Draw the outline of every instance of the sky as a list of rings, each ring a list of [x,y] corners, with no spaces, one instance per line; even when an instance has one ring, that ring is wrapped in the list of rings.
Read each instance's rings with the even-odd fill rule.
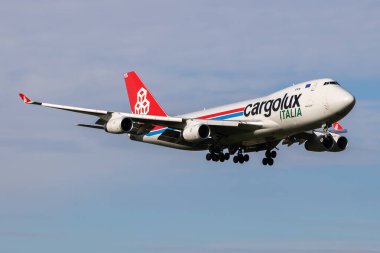
[[[246,252],[325,253],[380,253],[380,157],[378,153],[380,146],[380,87],[380,1],[374,1],[169,1],[98,1],[73,0],[57,1],[2,0],[0,11],[0,112],[2,116],[0,127],[0,253],[39,252],[55,252],[214,253]],[[185,152],[130,141],[126,135],[113,135],[97,130],[75,127],[76,123],[94,123],[94,117],[24,105],[16,94],[23,92],[35,100],[100,109],[129,112],[129,105],[122,74],[135,69],[169,115],[175,115],[265,95],[294,83],[331,76],[356,96],[356,107],[341,123],[348,130],[349,147],[342,153],[309,153],[301,146],[281,147],[273,167],[261,166],[262,153],[252,153],[250,162],[237,166],[232,163],[212,163],[205,160],[205,152]]]

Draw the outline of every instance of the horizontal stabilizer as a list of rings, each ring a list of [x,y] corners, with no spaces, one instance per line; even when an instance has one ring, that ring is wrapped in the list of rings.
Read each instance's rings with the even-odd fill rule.
[[[77,124],[76,126],[86,127],[89,128],[100,129],[104,129],[104,127],[99,125],[95,125],[83,124]]]

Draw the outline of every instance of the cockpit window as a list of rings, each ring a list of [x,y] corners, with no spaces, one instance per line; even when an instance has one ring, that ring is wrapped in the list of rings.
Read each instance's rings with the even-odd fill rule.
[[[332,82],[325,82],[324,85],[339,85],[339,83],[335,81],[330,81]]]

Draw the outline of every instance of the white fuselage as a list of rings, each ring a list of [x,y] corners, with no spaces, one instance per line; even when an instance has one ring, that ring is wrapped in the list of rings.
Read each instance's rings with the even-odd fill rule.
[[[352,108],[355,101],[354,97],[347,91],[337,84],[331,79],[318,79],[297,84],[271,94],[267,96],[195,112],[180,116],[183,118],[192,118],[222,120],[231,120],[245,122],[251,122],[260,121],[264,123],[265,128],[252,131],[244,131],[220,139],[220,144],[227,145],[250,146],[275,140],[280,140],[294,134],[322,127],[322,125],[333,123],[345,117]],[[166,129],[161,127],[154,129],[146,135],[134,138],[134,140],[175,148],[191,150],[196,150],[205,149],[194,145],[186,145],[170,143],[158,140],[159,135]]]

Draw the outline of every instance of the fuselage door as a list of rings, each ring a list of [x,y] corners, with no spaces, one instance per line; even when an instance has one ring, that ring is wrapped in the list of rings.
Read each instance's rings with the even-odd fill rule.
[[[314,82],[312,83],[311,83],[309,88],[306,87],[310,84],[306,84],[308,85],[305,87],[306,94],[308,95],[307,102],[305,105],[305,107],[309,108],[313,106],[314,104],[314,93],[316,89],[317,85],[317,84],[318,83]]]
[[[317,87],[318,84],[319,83],[315,82],[311,84],[311,91],[315,91]]]

